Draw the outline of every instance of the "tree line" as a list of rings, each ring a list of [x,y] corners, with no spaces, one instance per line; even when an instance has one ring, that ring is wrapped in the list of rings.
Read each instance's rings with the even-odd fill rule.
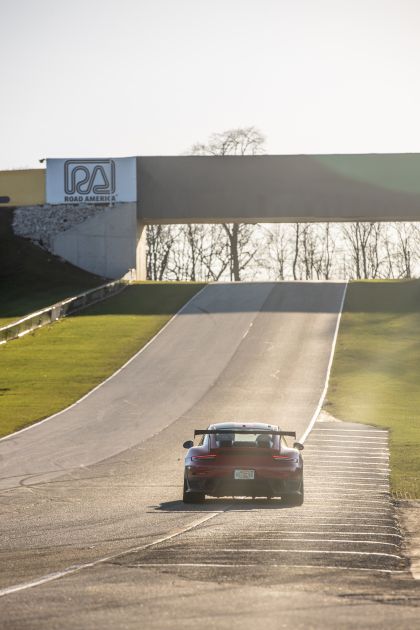
[[[279,280],[379,279],[384,278],[408,279],[417,276],[420,262],[420,231],[418,223],[375,223],[355,222],[346,224],[328,223],[307,223],[262,225],[232,224],[227,226],[222,224],[208,225],[169,225],[149,226],[147,233],[147,273],[150,280],[179,280],[202,281],[268,279]]]

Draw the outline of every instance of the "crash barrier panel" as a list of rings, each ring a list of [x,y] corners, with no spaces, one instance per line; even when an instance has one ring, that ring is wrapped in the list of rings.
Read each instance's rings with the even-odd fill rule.
[[[82,293],[30,314],[19,320],[1,328],[0,329],[0,345],[12,340],[23,336],[32,331],[94,304],[118,293],[128,286],[129,281],[124,275],[124,278],[108,283]]]

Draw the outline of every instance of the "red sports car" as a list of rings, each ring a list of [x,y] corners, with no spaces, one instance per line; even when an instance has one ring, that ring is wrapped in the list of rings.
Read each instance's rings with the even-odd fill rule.
[[[184,503],[195,503],[204,501],[206,495],[218,497],[227,496],[262,496],[269,498],[280,496],[283,503],[292,506],[303,505],[304,496],[302,444],[295,442],[293,448],[287,447],[284,439],[287,435],[296,438],[295,432],[281,431],[277,426],[260,423],[224,423],[211,425],[206,429],[195,430],[194,436],[202,436],[199,445],[195,446],[192,440],[187,441],[182,445],[189,450],[185,459],[185,466],[183,499]]]

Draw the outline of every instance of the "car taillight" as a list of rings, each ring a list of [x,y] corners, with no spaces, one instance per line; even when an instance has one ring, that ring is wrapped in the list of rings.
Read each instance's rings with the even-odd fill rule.
[[[198,455],[192,456],[192,460],[194,461],[196,460],[200,461],[205,460],[212,460],[218,456],[215,454],[210,454],[208,455]]]
[[[273,459],[278,460],[295,460],[295,457],[292,455],[272,455]]]

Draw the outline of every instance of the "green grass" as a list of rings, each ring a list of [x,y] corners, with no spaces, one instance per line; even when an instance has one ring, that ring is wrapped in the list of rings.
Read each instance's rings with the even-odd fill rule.
[[[420,498],[420,281],[385,281],[381,282],[356,282],[349,285],[342,317],[325,409],[340,420],[364,423],[390,429],[391,485],[394,496],[398,498]]]
[[[74,295],[104,283],[105,279],[85,271],[65,262],[27,240],[14,235],[11,228],[12,216],[12,211],[2,208],[0,212],[0,328],[26,315],[63,299]]]
[[[8,434],[61,410],[77,400],[114,372],[148,341],[152,338],[179,308],[204,285],[188,283],[140,283],[131,285],[120,294],[81,312],[78,316],[69,317],[0,347],[0,437]]]

